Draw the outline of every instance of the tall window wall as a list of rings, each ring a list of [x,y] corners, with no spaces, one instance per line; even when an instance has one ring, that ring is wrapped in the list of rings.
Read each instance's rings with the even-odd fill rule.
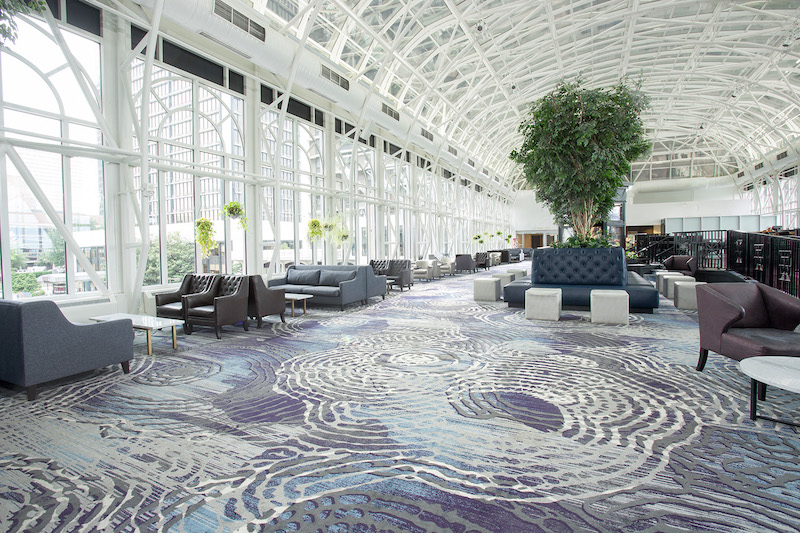
[[[453,171],[446,175],[429,155],[412,146],[399,146],[377,134],[359,139],[356,128],[329,112],[281,95],[279,88],[266,100],[262,80],[247,79],[218,63],[222,76],[216,81],[173,60],[167,65],[158,55],[147,81],[145,55],[139,54],[125,67],[129,81],[112,68],[107,77],[119,92],[102,101],[104,39],[113,40],[112,52],[120,41],[115,34],[91,36],[60,23],[70,53],[66,55],[46,23],[21,16],[19,42],[0,50],[0,114],[10,154],[0,161],[0,200],[4,205],[0,226],[2,297],[17,298],[131,290],[143,241],[148,241],[143,287],[174,283],[190,272],[275,273],[294,263],[366,263],[375,258],[406,258],[471,252],[470,231],[488,224],[508,227],[508,214],[498,201],[478,194]],[[195,221],[202,217],[212,221],[215,246],[205,258],[195,241]],[[222,207],[235,200],[247,206],[247,229],[222,214]],[[312,218],[340,229],[312,242],[307,233]],[[114,245],[107,246],[107,220],[113,222]],[[118,114],[110,121],[99,113],[104,109]],[[469,203],[482,198],[481,209],[473,210]],[[144,157],[131,157],[132,151],[147,151]],[[145,109],[148,117],[143,131],[141,121]],[[167,48],[159,41],[160,55]],[[118,265],[109,270],[107,260]],[[256,109],[252,118],[245,110]]]

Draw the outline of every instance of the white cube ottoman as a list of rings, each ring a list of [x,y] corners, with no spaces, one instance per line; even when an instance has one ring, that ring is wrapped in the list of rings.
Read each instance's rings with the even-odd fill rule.
[[[590,298],[591,321],[594,323],[615,324],[622,324],[627,325],[629,322],[629,294],[624,290],[598,290],[591,290]]]
[[[560,318],[562,307],[562,292],[560,288],[531,288],[525,291],[525,315],[526,319],[530,319],[558,321]]]
[[[671,272],[673,273],[666,274],[659,277],[658,280],[659,283],[658,290],[660,294],[666,297],[667,295],[667,280],[671,278],[680,277],[684,277],[684,275],[679,273]]]
[[[501,287],[503,287],[515,279],[515,275],[512,273],[502,272],[504,273],[493,273],[491,277],[499,278],[501,281]]]
[[[521,279],[521,278],[526,276],[527,274],[527,270],[525,269],[509,269],[505,272],[507,272],[515,274],[515,279]]]
[[[677,280],[674,285],[674,303],[677,309],[696,310],[697,308],[696,286],[705,284],[705,282]]]
[[[661,294],[662,283],[662,279],[664,276],[677,274],[676,272],[672,272],[664,270],[662,271],[658,271],[654,272],[656,278],[655,282],[655,286]]]
[[[498,278],[480,278],[474,280],[474,301],[499,301],[501,293],[501,280]]]
[[[681,281],[696,281],[694,277],[688,276],[681,277],[669,277],[665,278],[666,288],[666,292],[665,296],[671,299],[674,299],[674,287],[676,282]]]

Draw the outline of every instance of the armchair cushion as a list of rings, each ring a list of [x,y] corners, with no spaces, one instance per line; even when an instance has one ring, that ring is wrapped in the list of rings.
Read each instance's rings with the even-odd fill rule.
[[[306,270],[290,269],[287,273],[287,283],[295,285],[318,285],[320,277],[320,269]]]

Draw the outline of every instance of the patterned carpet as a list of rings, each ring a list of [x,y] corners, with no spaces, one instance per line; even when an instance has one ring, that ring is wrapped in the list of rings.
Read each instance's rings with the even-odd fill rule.
[[[205,327],[188,337],[179,334],[179,351],[173,351],[168,333],[154,336],[154,356],[147,356],[143,336],[138,336],[130,375],[108,368],[41,389],[38,401],[28,403],[20,390],[0,389],[0,528],[4,531],[270,531],[333,532],[790,531],[800,530],[800,439],[792,427],[747,418],[749,383],[731,360],[712,353],[704,373],[694,371],[698,346],[697,322],[664,300],[654,315],[631,315],[630,326],[593,325],[587,312],[566,311],[560,322],[528,321],[522,309],[472,301],[472,280],[483,273],[417,283],[412,290],[345,309],[315,306],[284,324],[272,320],[260,330],[225,327],[221,342]],[[800,396],[772,389],[762,412],[783,418],[798,413]]]

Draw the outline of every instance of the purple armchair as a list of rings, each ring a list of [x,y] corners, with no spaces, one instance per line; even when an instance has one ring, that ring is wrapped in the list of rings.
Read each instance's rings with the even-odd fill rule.
[[[700,336],[700,350],[697,370],[702,371],[706,363],[709,350],[739,361],[748,357],[768,355],[800,356],[800,333],[793,331],[800,323],[800,299],[760,283],[712,283],[696,287]]]
[[[697,270],[697,259],[688,255],[673,255],[664,260],[662,264],[667,270],[682,273],[688,276],[694,276]]]

